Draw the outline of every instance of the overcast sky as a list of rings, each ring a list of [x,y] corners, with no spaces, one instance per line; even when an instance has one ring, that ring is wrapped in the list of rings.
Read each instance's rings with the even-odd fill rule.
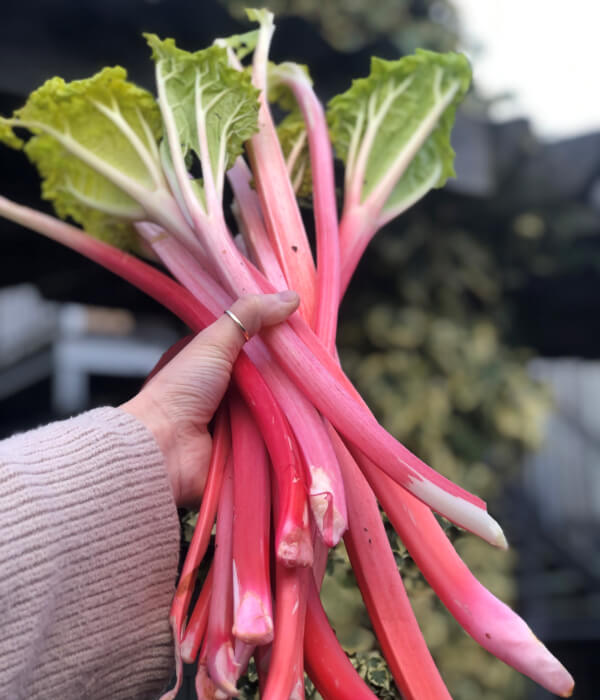
[[[529,116],[539,136],[554,139],[600,129],[600,55],[598,35],[600,27],[600,0],[457,0],[453,0],[460,13],[464,36],[462,48],[472,61],[476,83],[483,94],[491,96],[506,92],[513,92],[515,97],[495,106],[494,116],[503,119],[516,116]]]

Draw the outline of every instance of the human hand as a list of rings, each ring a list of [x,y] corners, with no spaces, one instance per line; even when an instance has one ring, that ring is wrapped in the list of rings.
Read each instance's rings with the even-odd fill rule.
[[[233,365],[245,341],[241,328],[229,316],[223,315],[193,339],[148,382],[137,395],[120,407],[140,419],[152,432],[164,456],[175,501],[178,506],[193,506],[200,502],[209,466],[212,441],[207,428],[229,384]],[[230,309],[241,322],[251,337],[262,328],[282,322],[298,307],[299,297],[294,291],[277,294],[245,296],[237,300]]]

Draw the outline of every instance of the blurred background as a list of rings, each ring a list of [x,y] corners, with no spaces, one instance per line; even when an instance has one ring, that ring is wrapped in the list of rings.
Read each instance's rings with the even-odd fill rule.
[[[459,114],[453,136],[458,177],[380,233],[365,256],[344,305],[338,343],[346,369],[385,426],[437,469],[487,500],[513,545],[507,554],[449,528],[449,534],[471,568],[492,591],[515,608],[575,676],[577,699],[597,699],[600,626],[600,418],[600,136],[600,105],[595,49],[600,7],[588,1],[494,0],[272,0],[268,5],[278,16],[272,58],[307,63],[324,102],[367,72],[371,54],[392,59],[418,48],[465,50],[474,65],[474,87]],[[0,222],[0,437],[101,404],[118,404],[131,396],[162,352],[185,330],[158,306],[96,266],[10,223]],[[151,89],[152,69],[141,31],[173,36],[185,49],[201,48],[217,37],[245,30],[242,0],[51,0],[4,0],[0,36],[0,110],[3,115],[22,104],[28,93],[53,74],[69,79],[85,78],[105,65],[124,64],[133,80]],[[476,646],[446,613],[413,566],[396,536],[389,535],[427,640],[455,700],[543,700],[548,695]],[[353,661],[381,698],[399,698],[383,665],[342,548],[332,555],[324,592],[329,614]],[[38,177],[21,153],[1,150],[0,193],[41,209]]]

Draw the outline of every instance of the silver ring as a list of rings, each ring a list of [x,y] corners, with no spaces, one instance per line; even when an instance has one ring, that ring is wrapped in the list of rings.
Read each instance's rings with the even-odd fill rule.
[[[250,336],[247,330],[238,317],[230,310],[226,310],[224,313],[238,326],[242,333],[246,341],[250,340]]]

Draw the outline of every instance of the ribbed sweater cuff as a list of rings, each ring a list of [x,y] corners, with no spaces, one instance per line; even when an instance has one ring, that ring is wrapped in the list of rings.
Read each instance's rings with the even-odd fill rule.
[[[168,612],[174,588],[179,550],[179,524],[163,458],[149,431],[131,415],[115,408],[101,408],[0,442],[0,680],[1,695],[12,700],[45,698],[130,700],[155,697],[170,677],[172,658],[171,636],[168,625]]]

